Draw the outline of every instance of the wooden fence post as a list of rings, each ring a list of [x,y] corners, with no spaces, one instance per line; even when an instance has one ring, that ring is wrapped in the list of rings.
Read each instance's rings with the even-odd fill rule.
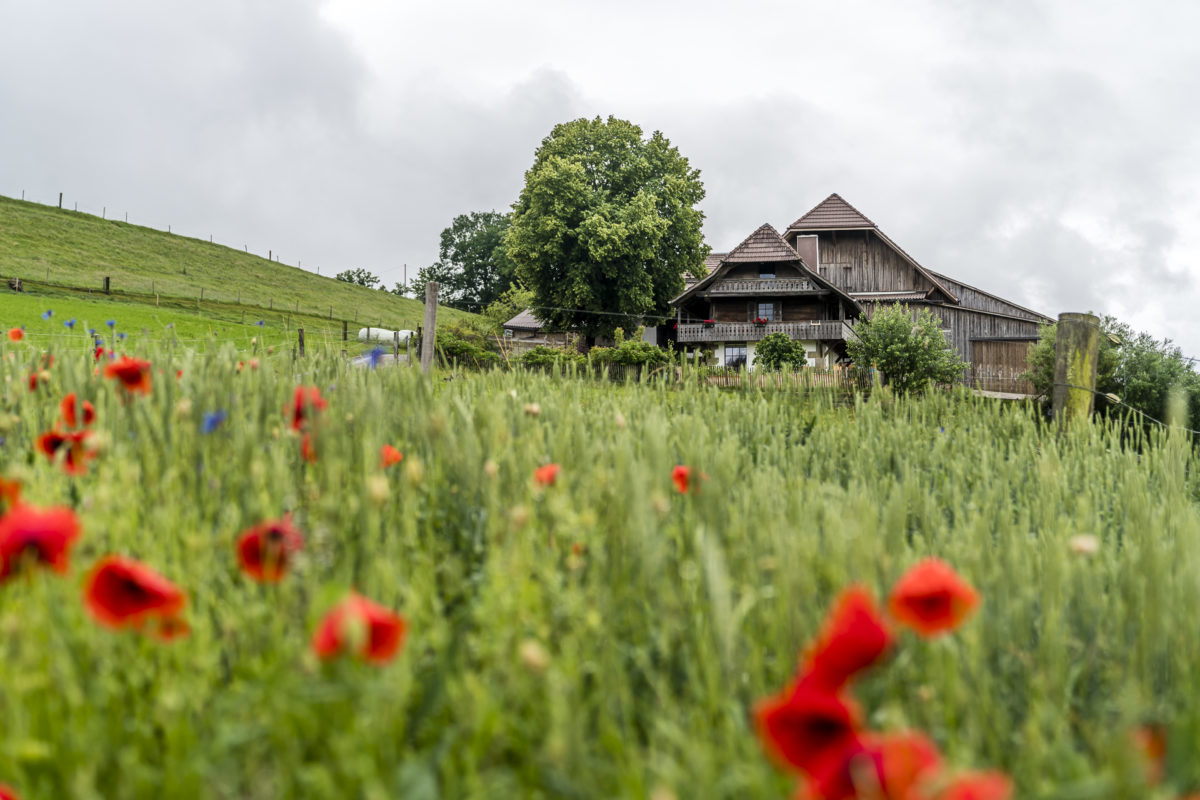
[[[61,209],[62,207],[63,193],[61,192],[59,193],[58,208]]]
[[[1088,419],[1093,409],[1099,346],[1100,324],[1097,316],[1080,313],[1064,313],[1059,315],[1056,334],[1054,380],[1052,399],[1053,417],[1061,425],[1072,419]]]
[[[343,320],[342,323],[342,341],[344,342],[348,341],[348,325],[347,321]]]
[[[103,281],[104,285],[104,290],[105,294],[111,294],[111,280],[110,276],[105,276]]]
[[[427,373],[431,371],[433,363],[435,346],[437,304],[439,283],[431,281],[426,284],[424,331],[421,354],[421,367]]]
[[[399,347],[399,331],[393,331],[393,363],[398,365]]]
[[[301,326],[298,330],[298,350],[300,357],[305,357],[305,335],[304,330]]]

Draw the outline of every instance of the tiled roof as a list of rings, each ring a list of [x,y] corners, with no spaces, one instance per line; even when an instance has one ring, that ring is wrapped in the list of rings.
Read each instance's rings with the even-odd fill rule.
[[[502,327],[517,330],[529,330],[536,331],[542,329],[542,322],[533,314],[532,310],[526,309],[506,322]]]
[[[767,262],[798,261],[799,257],[796,251],[786,243],[775,229],[769,224],[764,224],[723,258],[723,263],[738,262]]]
[[[705,277],[713,272],[720,264],[727,254],[726,253],[710,253],[704,263],[704,273],[699,278],[689,273],[685,273],[684,277],[685,281],[685,288],[689,288]]]
[[[788,230],[828,230],[854,228],[875,228],[875,224],[837,194],[834,193],[789,226]]]

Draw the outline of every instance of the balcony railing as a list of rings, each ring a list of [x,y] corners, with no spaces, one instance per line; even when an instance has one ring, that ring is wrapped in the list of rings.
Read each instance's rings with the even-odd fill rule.
[[[794,340],[811,341],[848,340],[858,338],[847,322],[839,320],[810,322],[770,322],[762,326],[747,322],[730,323],[726,322],[706,323],[680,323],[677,330],[677,341],[682,342],[729,342],[758,341],[769,333],[782,332]]]
[[[744,295],[756,295],[793,294],[799,292],[817,292],[821,289],[807,278],[722,280],[715,283],[702,292],[701,296]]]

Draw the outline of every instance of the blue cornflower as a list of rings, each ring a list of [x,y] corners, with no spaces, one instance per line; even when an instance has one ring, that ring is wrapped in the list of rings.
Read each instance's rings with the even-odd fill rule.
[[[121,341],[125,340],[127,336],[127,333],[123,332],[118,332],[117,336]]]
[[[49,309],[42,314],[42,318],[45,320],[49,320],[53,314],[53,310]]]
[[[88,331],[89,335],[93,336],[94,337],[95,336],[97,332],[95,328],[90,328]]]
[[[256,324],[258,327],[262,328],[264,325],[264,320],[260,319]]]
[[[63,322],[64,326],[70,329],[73,329],[76,323],[75,317],[70,319]]]
[[[105,324],[110,328],[114,328],[116,323],[116,319],[108,319]]]
[[[379,364],[386,352],[384,348],[376,346],[367,353],[367,362],[371,369],[375,369]]]
[[[222,409],[204,414],[202,425],[202,433],[206,434],[210,434],[226,420],[228,415],[226,411]]]

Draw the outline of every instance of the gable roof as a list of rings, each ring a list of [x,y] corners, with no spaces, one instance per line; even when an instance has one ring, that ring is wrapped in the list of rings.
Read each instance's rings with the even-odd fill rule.
[[[822,230],[868,228],[876,228],[875,224],[836,193],[834,193],[790,225],[788,230]]]
[[[503,324],[503,328],[518,330],[526,330],[537,331],[542,328],[542,323],[535,315],[531,309],[526,309],[515,316]]]
[[[718,253],[712,252],[706,258],[704,264],[704,272],[699,278],[689,272],[684,274],[685,285],[685,289],[692,286],[714,271],[725,257],[727,253]]]
[[[799,260],[797,252],[785,242],[777,231],[769,223],[765,223],[725,256],[721,263],[740,262],[762,263],[767,262],[787,262]]]
[[[788,262],[796,264],[804,276],[817,285],[830,291],[844,300],[862,314],[862,306],[849,294],[817,274],[807,266],[797,252],[789,246],[775,228],[768,223],[765,223],[722,258],[718,264],[708,275],[688,287],[679,295],[670,301],[670,305],[675,305],[709,285],[726,272],[736,263],[755,262],[759,263]]]
[[[929,292],[930,297],[936,291],[940,291],[952,304],[958,305],[960,301],[957,295],[949,290],[944,282],[922,266],[887,236],[871,221],[836,193],[834,193],[790,225],[786,232],[853,230],[873,231],[880,239],[894,250],[922,276],[931,283],[933,288]]]

